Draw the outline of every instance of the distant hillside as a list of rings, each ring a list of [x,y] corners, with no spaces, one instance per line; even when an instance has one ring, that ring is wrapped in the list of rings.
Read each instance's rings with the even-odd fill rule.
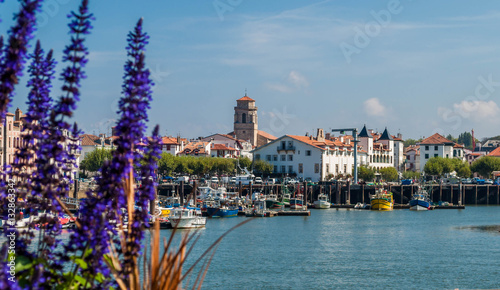
[[[481,143],[484,143],[489,140],[500,140],[500,135],[498,136],[486,138],[483,138]]]

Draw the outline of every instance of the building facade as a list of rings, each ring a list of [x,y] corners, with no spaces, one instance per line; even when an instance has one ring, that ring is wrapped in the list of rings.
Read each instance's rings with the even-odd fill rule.
[[[420,147],[420,171],[423,172],[426,163],[429,159],[433,157],[452,158],[457,158],[461,160],[465,161],[464,146],[455,143],[447,139],[441,135],[437,133],[423,140],[419,143]]]

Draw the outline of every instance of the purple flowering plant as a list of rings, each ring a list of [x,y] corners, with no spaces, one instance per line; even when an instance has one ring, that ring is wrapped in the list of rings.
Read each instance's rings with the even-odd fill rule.
[[[3,120],[24,65],[29,58],[28,110],[23,123],[22,145],[16,152],[12,166],[3,168],[0,175],[0,208],[2,212],[14,199],[17,208],[24,210],[27,229],[19,232],[13,224],[3,227],[4,238],[13,232],[16,237],[16,250],[11,253],[6,242],[0,249],[0,289],[46,289],[102,288],[141,289],[163,289],[178,288],[201,260],[207,257],[193,286],[200,287],[220,238],[183,274],[183,265],[197,235],[184,235],[178,249],[170,250],[175,228],[168,243],[161,244],[159,238],[159,222],[155,223],[151,233],[151,249],[149,261],[145,249],[146,229],[150,227],[150,206],[155,202],[157,185],[154,178],[161,151],[161,139],[158,125],[154,129],[151,137],[145,138],[153,84],[144,58],[149,37],[143,30],[143,19],[139,20],[127,38],[127,57],[118,113],[120,117],[115,129],[117,135],[112,159],[104,162],[95,189],[87,192],[87,198],[80,203],[75,227],[67,239],[62,240],[60,215],[73,216],[63,201],[69,194],[73,182],[72,177],[77,168],[80,129],[70,121],[80,99],[81,82],[86,77],[84,69],[88,59],[88,49],[85,45],[85,37],[91,32],[93,16],[88,10],[88,0],[82,0],[77,12],[69,13],[70,43],[64,49],[62,62],[65,66],[60,75],[62,95],[54,101],[51,96],[56,63],[51,49],[46,54],[38,40],[32,53],[28,55],[29,43],[35,30],[36,12],[41,8],[42,0],[20,0],[20,12],[14,16],[16,23],[9,31],[7,43],[0,35],[0,119]],[[9,275],[11,260],[15,260],[15,278]],[[8,185],[13,179],[17,190],[14,196]],[[140,259],[144,265],[141,284]],[[20,212],[16,210],[16,221],[21,219]],[[136,180],[140,180],[140,188],[136,184]]]

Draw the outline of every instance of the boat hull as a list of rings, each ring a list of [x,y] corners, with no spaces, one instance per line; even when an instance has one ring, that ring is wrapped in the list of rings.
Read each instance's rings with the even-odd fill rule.
[[[194,217],[192,218],[188,218],[172,219],[170,220],[172,228],[173,227],[179,229],[184,229],[201,228],[205,227],[206,223],[206,218],[202,217]]]
[[[384,198],[376,198],[371,200],[371,209],[373,210],[388,211],[393,210],[393,203],[388,200]]]
[[[266,208],[271,209],[281,209],[284,205],[284,203],[278,201],[272,200],[266,200]]]
[[[327,209],[331,207],[331,204],[329,202],[325,201],[315,201],[314,204],[314,208],[317,209]]]
[[[238,209],[229,209],[211,208],[207,208],[207,215],[211,217],[236,217],[238,214]]]
[[[410,200],[410,210],[427,210],[430,208],[430,204],[428,201],[422,200]]]

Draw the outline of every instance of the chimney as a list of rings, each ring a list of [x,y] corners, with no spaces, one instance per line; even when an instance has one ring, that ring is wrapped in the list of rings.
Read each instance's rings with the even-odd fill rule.
[[[317,131],[317,141],[322,142],[324,142],[325,141],[324,130],[320,128],[318,128]]]
[[[397,138],[402,139],[402,135],[403,134],[399,133],[397,134]]]
[[[326,133],[325,135],[325,139],[330,140],[331,140],[331,133]]]
[[[368,132],[370,135],[373,134],[374,130],[372,129],[368,129]]]
[[[13,121],[19,121],[21,120],[22,112],[18,107],[15,112],[15,120]]]
[[[339,138],[341,143],[344,143],[344,136],[340,136]]]
[[[351,144],[351,140],[348,138],[346,138],[346,144],[349,145]]]

